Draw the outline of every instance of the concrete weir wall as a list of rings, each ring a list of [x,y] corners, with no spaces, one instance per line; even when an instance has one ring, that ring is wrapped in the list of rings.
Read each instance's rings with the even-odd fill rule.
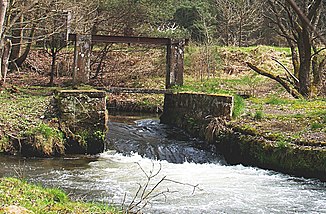
[[[67,140],[66,151],[67,153],[82,154],[96,154],[104,151],[105,147],[105,139],[107,131],[107,124],[108,118],[106,108],[106,91],[90,90],[59,90],[55,97],[58,109],[58,116],[61,130],[63,131]]]
[[[167,124],[173,125],[181,128],[195,135],[203,136],[205,129],[212,119],[216,117],[223,117],[227,119],[231,119],[234,102],[232,96],[222,95],[211,95],[200,93],[177,93],[175,94],[166,94],[164,101],[164,108],[163,113],[160,118],[161,122]]]

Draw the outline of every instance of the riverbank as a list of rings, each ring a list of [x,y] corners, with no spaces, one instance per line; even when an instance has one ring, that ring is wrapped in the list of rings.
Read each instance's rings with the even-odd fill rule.
[[[243,101],[248,107],[242,109],[242,113],[230,120],[230,111],[225,109],[230,105],[228,101],[222,101],[225,96],[211,94],[183,93],[170,94],[166,99],[164,107],[164,111],[161,117],[161,121],[168,124],[179,127],[196,137],[199,137],[209,144],[209,148],[214,148],[223,155],[229,164],[241,164],[273,170],[297,176],[312,178],[317,178],[326,182],[326,137],[325,126],[326,104],[325,100],[314,100],[308,101],[304,100],[272,99],[263,99],[251,98]],[[239,102],[235,102],[235,109],[239,108]],[[222,113],[224,116],[220,117]]]
[[[216,47],[216,70],[212,73],[204,73],[201,68],[196,67],[196,57],[200,52],[200,47],[190,47],[185,50],[185,86],[176,88],[175,92],[200,92],[212,94],[229,94],[235,97],[235,107],[233,113],[233,119],[227,123],[230,129],[246,135],[272,140],[276,146],[287,148],[292,145],[309,149],[325,150],[326,133],[325,129],[326,101],[322,98],[311,100],[296,100],[290,97],[280,85],[251,71],[245,64],[246,59],[255,60],[262,65],[266,65],[266,69],[275,69],[282,73],[282,69],[278,68],[270,59],[274,57],[281,57],[286,65],[290,65],[290,60],[287,54],[289,50],[285,48],[260,47],[237,48],[230,48]],[[30,57],[29,66],[39,68],[43,72],[36,72],[29,70],[9,74],[9,81],[12,85],[2,88],[0,94],[0,151],[9,154],[32,155],[44,157],[65,155],[65,141],[59,126],[58,120],[52,108],[52,99],[54,91],[60,87],[54,88],[36,86],[46,82],[49,60],[37,49]],[[114,62],[117,66],[113,73],[106,69],[101,78],[91,80],[91,85],[80,89],[87,89],[99,87],[103,87],[104,81],[113,80],[105,83],[104,87],[115,86],[156,88],[160,89],[164,87],[164,76],[160,69],[163,63],[160,51],[155,51],[154,55],[140,52],[134,55],[128,55],[128,60],[134,62],[128,66],[122,63],[126,61],[121,59],[127,54],[115,52],[112,54],[119,60]],[[107,99],[109,112],[117,110],[132,111],[161,112],[163,107],[163,95],[155,95],[125,94],[110,94]],[[61,73],[62,77],[55,79],[62,90],[69,84],[68,76]],[[134,69],[137,70],[145,64],[149,66],[141,73],[130,72]],[[25,148],[32,148],[35,153],[29,153],[30,149],[23,149],[22,145],[29,145]],[[42,58],[42,66],[38,62],[38,58]],[[155,55],[155,61],[151,59]]]
[[[67,194],[62,191],[58,189],[48,188],[44,188],[40,185],[30,184],[28,182],[14,178],[0,178],[0,213],[27,213],[25,214],[34,213],[78,213],[82,214],[87,213],[91,214],[94,213],[104,213],[109,214],[120,213],[117,209],[105,204],[93,203],[87,203],[80,201],[72,201]]]

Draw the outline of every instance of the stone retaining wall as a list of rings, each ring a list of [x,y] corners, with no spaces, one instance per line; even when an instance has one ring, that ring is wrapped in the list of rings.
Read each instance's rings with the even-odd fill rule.
[[[55,96],[58,108],[58,113],[61,131],[63,131],[67,140],[66,151],[67,153],[82,154],[86,153],[89,154],[96,154],[104,151],[105,147],[105,141],[107,130],[107,126],[108,118],[106,108],[106,91],[90,90],[62,90],[57,92],[56,96]]]
[[[212,118],[219,117],[223,117],[227,119],[230,119],[232,115],[233,105],[233,97],[224,95],[210,95],[199,93],[179,93],[175,94],[165,94],[163,113],[160,118],[161,122],[167,124],[173,125],[181,128],[195,135],[203,136],[205,128],[210,122]]]

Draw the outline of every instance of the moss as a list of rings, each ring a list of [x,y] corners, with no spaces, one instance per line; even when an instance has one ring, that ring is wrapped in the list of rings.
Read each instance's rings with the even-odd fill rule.
[[[246,134],[247,134],[255,136],[259,134],[258,130],[253,126],[249,124],[245,124],[240,126],[237,125],[233,127],[234,130],[241,133]]]
[[[267,133],[266,136],[267,139],[274,141],[280,141],[284,140],[284,137],[282,133],[276,132],[270,132],[272,133]]]
[[[282,172],[299,176],[311,177],[318,178],[322,180],[326,180],[326,149],[318,149],[311,147],[304,146],[303,148],[290,143],[285,140],[270,141],[256,135],[255,136],[243,134],[232,133],[228,135],[220,135],[216,142],[220,142],[216,145],[221,150],[227,161],[234,163],[241,163],[247,165],[252,165],[264,168],[266,168]]]
[[[33,155],[34,151],[36,154],[40,155],[44,154],[46,156],[50,156],[58,154],[64,154],[64,150],[65,146],[64,145],[65,141],[64,140],[63,133],[57,129],[49,126],[49,125],[44,123],[40,123],[36,126],[31,128],[25,132],[23,136],[27,138],[26,142],[24,143],[27,145],[22,145],[23,147],[27,146],[31,148],[26,150],[28,151],[24,151],[25,154],[29,156]],[[26,153],[31,152],[31,155]]]
[[[93,133],[93,137],[98,140],[101,141],[105,141],[106,139],[106,133],[102,131],[96,131]]]

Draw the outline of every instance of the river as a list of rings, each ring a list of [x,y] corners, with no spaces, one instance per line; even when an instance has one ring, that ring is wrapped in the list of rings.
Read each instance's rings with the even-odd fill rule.
[[[326,213],[326,183],[317,180],[294,177],[272,171],[238,165],[228,165],[220,154],[216,153],[212,149],[204,147],[204,143],[187,135],[183,131],[160,124],[157,119],[145,119],[141,117],[111,117],[109,136],[108,134],[109,150],[97,156],[69,156],[62,158],[40,159],[28,159],[13,157],[0,156],[0,176],[22,176],[33,182],[41,183],[46,186],[63,188],[75,199],[129,205],[132,201],[140,186],[145,188],[147,179],[151,172],[154,176],[149,180],[148,192],[158,183],[159,184],[149,196],[159,195],[149,201],[147,205],[142,211],[146,213],[197,213],[318,213]]]

